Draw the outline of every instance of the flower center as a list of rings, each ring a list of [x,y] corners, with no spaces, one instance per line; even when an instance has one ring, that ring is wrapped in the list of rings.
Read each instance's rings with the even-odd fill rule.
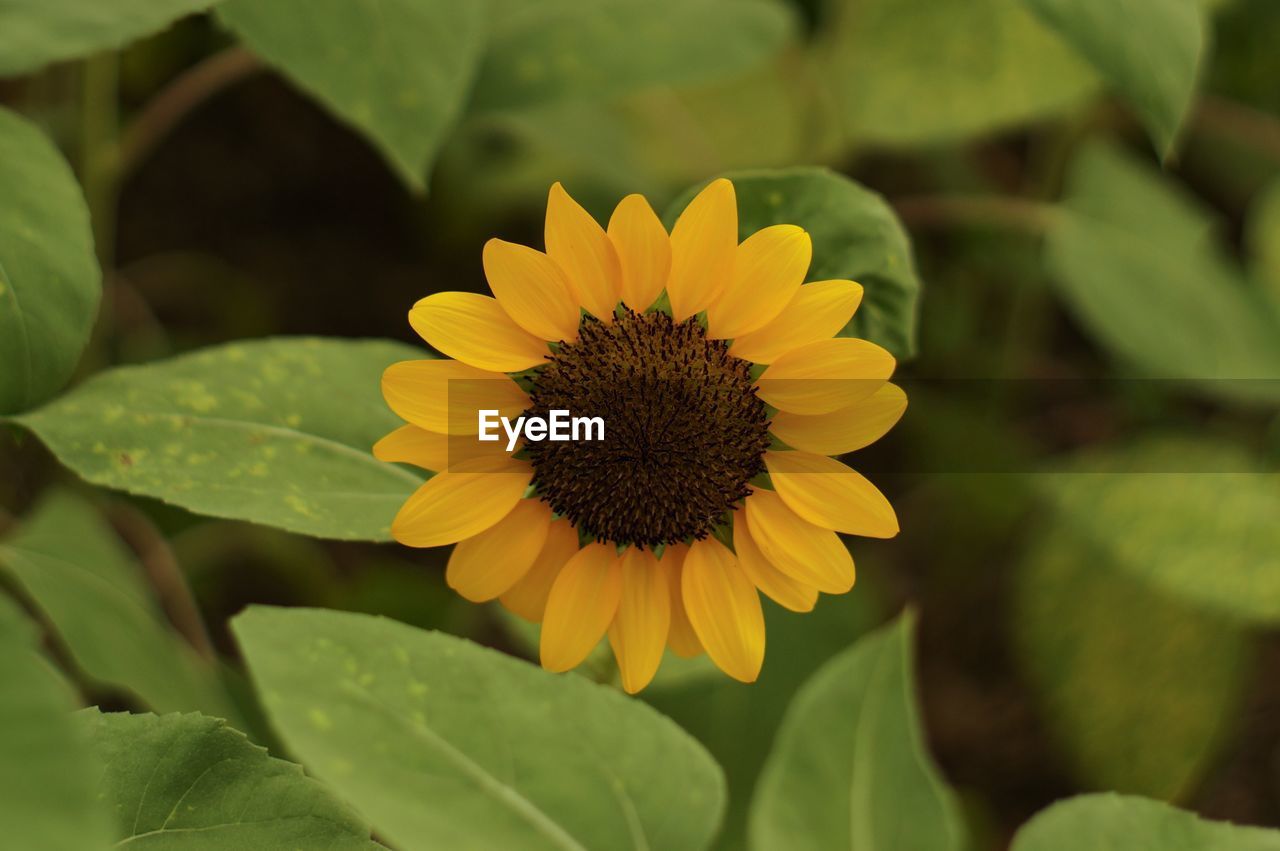
[[[584,317],[577,341],[563,345],[533,379],[531,414],[546,417],[551,410],[568,410],[572,416],[601,416],[605,422],[604,440],[526,443],[539,496],[561,515],[600,541],[650,547],[706,537],[748,491],[748,481],[763,471],[763,454],[770,441],[765,404],[756,396],[748,362],[729,355],[725,341],[710,340],[695,318],[679,323],[663,312],[640,314],[627,310],[610,325]]]

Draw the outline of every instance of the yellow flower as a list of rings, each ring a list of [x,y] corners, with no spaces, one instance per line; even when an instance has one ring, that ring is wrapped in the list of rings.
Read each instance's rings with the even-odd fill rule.
[[[391,528],[395,539],[412,547],[457,544],[447,567],[448,584],[471,601],[499,600],[512,611],[541,625],[542,666],[556,672],[576,667],[607,633],[627,692],[638,692],[654,677],[666,647],[687,658],[704,652],[731,677],[750,683],[760,674],[765,642],[760,592],[792,611],[811,611],[820,593],[843,594],[855,583],[854,561],[836,533],[890,538],[899,530],[893,507],[870,482],[832,457],[875,442],[903,415],[907,397],[888,381],[896,363],[887,351],[865,340],[836,337],[859,305],[863,289],[851,280],[804,282],[811,259],[811,238],[799,227],[776,224],[739,241],[735,188],[725,179],[713,181],[688,205],[669,234],[641,195],[624,197],[604,229],[557,184],[549,192],[544,252],[494,239],[485,246],[483,264],[494,297],[450,291],[423,298],[410,311],[410,322],[427,342],[452,360],[419,360],[391,365],[382,379],[386,401],[407,423],[374,447],[376,457],[437,471],[402,507]],[[516,452],[478,440],[477,412],[487,409],[509,418],[561,410],[605,420],[604,440],[525,441]]]

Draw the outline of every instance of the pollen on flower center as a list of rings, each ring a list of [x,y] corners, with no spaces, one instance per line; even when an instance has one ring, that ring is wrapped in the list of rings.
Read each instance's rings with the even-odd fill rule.
[[[724,341],[710,339],[695,318],[678,323],[665,313],[638,314],[627,309],[610,326],[585,317],[577,340],[563,345],[535,377],[528,414],[546,416],[553,408],[605,419],[605,440],[531,443],[526,446],[539,496],[558,513],[598,540],[646,547],[704,538],[737,502],[748,494],[748,481],[763,471],[763,454],[770,442],[765,404],[756,396],[748,362],[729,355]]]

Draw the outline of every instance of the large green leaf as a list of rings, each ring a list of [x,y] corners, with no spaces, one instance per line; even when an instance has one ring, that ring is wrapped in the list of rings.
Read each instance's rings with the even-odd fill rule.
[[[573,675],[557,676],[467,641],[374,617],[314,610],[254,608],[239,616],[232,624],[265,707],[287,745],[306,765],[370,818],[376,830],[403,851],[445,848],[596,849],[701,849],[710,841],[723,807],[723,777],[714,762],[686,733],[642,703]]]
[[[119,47],[163,29],[177,19],[211,7],[217,0],[113,0],[109,4],[97,0],[3,0],[0,4],[0,31],[3,35],[4,49],[0,53],[0,76],[15,75],[37,70],[48,63],[75,58]]]
[[[728,679],[703,656],[689,662],[669,655],[656,681],[643,696],[663,713],[670,716],[701,741],[725,769],[729,787],[729,809],[716,847],[727,849],[744,847],[751,794],[773,742],[789,701],[801,683],[827,659],[851,643],[869,627],[870,613],[855,593],[822,601],[814,614],[797,615],[765,603],[769,653],[759,681],[746,686]]]
[[[1248,240],[1253,262],[1252,272],[1256,283],[1267,290],[1274,305],[1280,307],[1280,180],[1276,180],[1267,186],[1252,205],[1248,222]]]
[[[726,850],[744,847],[751,794],[788,705],[802,683],[827,660],[850,645],[880,620],[880,607],[871,587],[867,587],[865,563],[859,560],[859,581],[852,593],[822,598],[812,613],[796,614],[765,601],[767,652],[760,678],[749,686],[729,679],[704,657],[687,662],[669,654],[655,681],[642,695],[662,713],[672,718],[704,744],[724,769],[728,785],[728,810],[715,846]]]
[[[1143,798],[1109,794],[1081,796],[1056,804],[1041,812],[1018,832],[1010,851],[1203,851],[1279,851],[1280,832],[1204,820],[1191,813]]]
[[[817,48],[823,76],[841,109],[848,131],[859,141],[904,145],[954,140],[986,133],[1070,108],[1097,89],[1097,80],[1092,70],[1020,3],[1005,0],[828,0],[832,19],[821,35]]]
[[[1102,450],[1077,458],[1062,471],[1040,477],[1039,483],[1056,511],[1057,522],[1088,542],[1120,570],[1180,598],[1246,622],[1273,624],[1280,622],[1280,486],[1280,474],[1263,471],[1239,448],[1205,439],[1150,439],[1130,447]]]
[[[231,0],[218,8],[218,15],[247,45],[341,118],[369,137],[409,185],[421,189],[434,156],[459,116],[480,60],[484,39],[485,4],[479,0],[270,0]]]
[[[494,6],[488,47],[473,99],[476,108],[521,108],[549,100],[603,97],[646,86],[693,82],[732,74],[764,61],[788,40],[796,26],[787,5],[776,0],[577,0],[544,0],[534,3],[506,0]]]
[[[1043,534],[1019,574],[1014,601],[1014,643],[1024,669],[1040,695],[1044,716],[1079,778],[1089,787],[1175,800],[1191,792],[1227,733],[1247,675],[1248,635],[1233,620],[1172,597],[1117,568],[1107,557],[1061,528]]]
[[[69,714],[76,703],[72,689],[37,651],[37,631],[8,597],[0,596],[0,729],[0,818],[6,847],[47,851],[98,851],[107,847],[109,834],[107,814],[99,807],[92,785],[95,773],[87,750]]]
[[[1062,295],[1088,331],[1123,360],[1139,368],[1145,377],[1195,380],[1202,391],[1231,399],[1280,400],[1280,321],[1257,289],[1248,285],[1213,240],[1214,224],[1207,214],[1152,171],[1103,142],[1086,145],[1070,169],[1065,209],[1048,235],[1048,261]]]
[[[1200,6],[1195,0],[1025,0],[1035,12],[1088,60],[1114,88],[1133,104],[1163,155],[1168,154],[1190,105],[1195,89],[1204,40]]]
[[[149,365],[119,368],[99,375],[45,407],[17,419],[35,432],[63,462],[92,483],[158,498],[200,514],[246,520],[327,538],[383,540],[399,506],[421,480],[415,473],[373,460],[369,449],[377,439],[402,423],[386,407],[380,395],[380,373],[392,362],[426,356],[418,349],[390,342],[303,338],[278,338],[220,346]]]
[[[0,107],[0,249],[0,374],[0,413],[24,410],[47,399],[69,379],[89,336],[101,295],[100,274],[95,257],[87,207],[70,168],[49,141],[31,124]],[[0,4],[0,33],[7,44],[0,57],[8,56],[10,33],[3,24],[4,6]]]
[[[132,693],[150,707],[163,711],[199,709],[225,716],[230,709],[213,664],[203,660],[173,631],[144,580],[142,568],[91,506],[66,493],[49,496],[11,538],[0,542],[0,564],[51,622],[74,664],[93,682]]]
[[[371,851],[382,847],[371,840],[369,828],[352,810],[294,764],[273,758],[222,721],[197,714],[133,715],[86,710],[76,716],[103,768],[97,788],[115,814],[115,846],[170,851],[213,851],[220,849],[305,849],[309,851]]]
[[[915,353],[917,306],[921,285],[915,269],[909,238],[896,216],[882,197],[845,177],[824,168],[798,167],[789,169],[740,171],[723,175],[732,181],[737,192],[740,238],[773,224],[790,223],[808,230],[813,242],[813,259],[807,280],[850,279],[860,282],[865,290],[862,304],[842,335],[868,338],[903,358]],[[701,186],[695,186],[669,205],[665,218],[669,226]]]
[[[760,851],[847,848],[859,851],[903,848],[957,851],[965,846],[956,804],[926,752],[916,706],[912,643],[914,617],[909,614],[864,638],[821,668],[800,690],[789,709],[756,790],[750,822],[751,848]]]

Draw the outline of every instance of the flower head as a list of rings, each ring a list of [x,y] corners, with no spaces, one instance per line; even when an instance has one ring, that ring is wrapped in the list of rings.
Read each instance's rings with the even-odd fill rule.
[[[604,229],[556,183],[547,204],[546,252],[494,239],[484,247],[484,268],[494,297],[454,292],[434,294],[414,304],[409,321],[427,342],[451,359],[401,362],[387,369],[382,386],[388,403],[407,423],[374,446],[377,457],[436,471],[407,501],[391,525],[394,538],[412,547],[457,544],[446,568],[449,585],[473,602],[497,599],[515,613],[542,624],[540,659],[548,670],[570,670],[608,634],[627,692],[637,692],[653,678],[667,646],[682,657],[705,653],[730,676],[749,683],[761,670],[765,641],[760,592],[793,611],[810,611],[821,593],[845,593],[855,582],[854,562],[837,533],[889,538],[899,531],[893,508],[870,482],[834,458],[882,437],[906,409],[906,395],[888,381],[896,364],[890,353],[865,340],[837,337],[859,305],[863,288],[845,279],[805,283],[812,252],[809,234],[791,224],[766,227],[739,243],[734,186],[721,178],[696,195],[668,233],[641,195],[624,197]],[[604,434],[554,441],[525,438],[510,454],[501,441],[480,441],[483,410],[520,422],[566,411],[601,420]]]

